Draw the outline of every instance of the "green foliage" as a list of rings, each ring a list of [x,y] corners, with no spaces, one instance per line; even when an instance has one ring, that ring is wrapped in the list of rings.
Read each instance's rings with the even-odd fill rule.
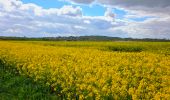
[[[0,61],[0,99],[3,100],[35,100],[54,100],[59,99],[55,94],[51,93],[49,92],[51,92],[50,88],[42,84],[41,85],[36,82],[35,82],[31,79],[25,76],[23,76],[16,74],[16,70],[13,69],[11,70]]]
[[[108,46],[108,50],[110,51],[114,51],[125,52],[140,52],[144,49],[143,48],[138,46],[138,47],[133,46],[135,47],[131,46]]]

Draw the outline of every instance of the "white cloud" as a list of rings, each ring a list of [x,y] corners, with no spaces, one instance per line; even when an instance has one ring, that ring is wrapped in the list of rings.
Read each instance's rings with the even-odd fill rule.
[[[147,38],[147,37],[154,38],[170,38],[170,32],[169,28],[170,24],[170,19],[168,15],[159,13],[161,14],[160,15],[153,13],[154,14],[158,16],[158,17],[148,19],[143,22],[139,22],[131,21],[128,20],[128,16],[126,16],[126,19],[121,20],[115,19],[115,15],[112,11],[111,9],[107,9],[104,16],[83,16],[82,13],[82,9],[79,7],[67,6],[63,6],[63,7],[59,9],[55,8],[45,9],[37,5],[31,3],[27,4],[23,4],[21,1],[11,0],[0,0],[0,36],[27,36],[31,37],[58,36],[67,36],[71,35],[75,36],[86,35],[103,35],[119,37],[119,36],[124,37]],[[134,3],[126,5],[122,5],[121,7],[128,7],[129,16],[130,15],[135,15],[130,17],[139,16],[151,16],[144,10],[142,10],[138,8],[138,10],[130,10],[135,6],[131,5]],[[81,1],[76,1],[74,2],[88,4],[94,1],[92,0],[83,1],[79,0]],[[146,5],[145,7],[143,2],[142,4],[143,8],[150,9],[150,12],[156,12],[151,8],[147,8],[150,6]],[[165,8],[170,9],[165,5],[162,4],[157,7],[155,6],[158,9],[162,7],[167,7]],[[106,4],[112,1],[102,2],[102,0],[99,1],[105,4]],[[110,3],[113,7],[115,5],[111,3]],[[162,11],[161,9],[160,12]],[[162,12],[163,13],[166,11]]]
[[[71,1],[75,3],[88,4],[90,4],[94,2],[96,0],[65,0],[67,1]]]
[[[104,16],[105,14],[105,18],[106,17],[109,19],[114,21],[115,17],[115,15],[112,11],[112,8],[107,8],[107,11],[106,9]]]
[[[75,7],[69,6],[63,6],[59,11],[59,15],[63,15],[72,16],[82,16],[82,9],[79,7],[73,8]]]
[[[16,8],[16,6],[20,5],[21,2],[17,2],[14,0],[12,0],[8,1],[10,0],[3,1],[5,0],[0,0],[0,11],[9,11],[7,12],[11,11]]]
[[[170,0],[69,0],[77,3],[79,3],[90,4],[94,2],[97,3],[101,4],[102,5],[113,7],[121,8],[125,8],[125,9],[134,13],[140,13],[152,15],[159,15],[157,14],[162,15],[162,14],[169,15],[170,15]]]
[[[94,1],[109,8],[116,8],[118,9],[122,9],[128,12],[125,16],[124,21],[126,20],[127,22],[123,22],[123,26],[122,24],[114,29],[115,30],[120,30],[126,33],[128,33],[128,36],[132,37],[141,38],[148,38],[146,37],[153,38],[170,38],[170,28],[169,30],[170,22],[169,18],[170,14],[170,0],[91,0],[89,3]],[[132,18],[137,18],[139,19],[146,18],[144,22],[139,22],[128,20]],[[113,15],[110,9],[107,9],[106,13],[105,11],[105,16],[115,16]],[[83,2],[85,0],[79,0],[79,2]],[[76,2],[78,0],[71,0]],[[122,22],[118,22],[120,23],[115,25],[118,25]],[[117,20],[116,18],[115,20]]]
[[[26,11],[33,14],[37,16],[43,16],[50,15],[55,16],[53,15],[60,16],[64,16],[62,15],[71,16],[82,16],[82,9],[79,7],[67,6],[63,6],[63,7],[59,9],[53,8],[48,9],[44,9],[41,7],[34,4],[28,3],[30,4],[22,4],[19,8],[19,10]]]
[[[114,24],[113,26],[113,21],[108,18],[108,16],[98,16],[94,17],[88,16],[83,16],[82,13],[82,9],[79,7],[67,6],[63,6],[63,7],[59,9],[53,8],[48,9],[44,9],[41,7],[34,4],[28,3],[30,4],[24,4],[20,1],[11,0],[3,1],[1,0],[1,5],[3,5],[1,10],[0,23],[0,35],[13,36],[27,36],[32,37],[51,36],[55,36],[59,35],[63,36],[71,34],[74,35],[95,35],[93,34],[100,35],[105,35],[109,34],[113,36],[115,34],[107,30],[116,26]],[[9,3],[11,8],[14,8],[8,12],[8,8],[5,8],[6,2],[8,5]]]
[[[84,20],[85,25],[86,24],[90,24],[91,22],[88,20]]]
[[[155,18],[150,19],[143,21],[145,22],[128,22],[128,25],[126,26],[119,27],[119,29],[120,29],[128,34],[128,36],[138,38],[170,38],[170,30],[168,26],[170,26],[170,17],[168,18],[163,19]]]
[[[86,28],[81,26],[75,25],[74,28],[79,29],[86,29]]]

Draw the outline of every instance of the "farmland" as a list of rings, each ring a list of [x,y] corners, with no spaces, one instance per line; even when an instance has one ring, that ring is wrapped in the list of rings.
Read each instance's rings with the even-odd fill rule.
[[[4,65],[3,70],[13,70],[16,74],[30,79],[34,82],[38,83],[38,86],[44,86],[44,88],[50,88],[50,92],[60,98],[67,99],[86,99],[90,100],[95,99],[97,100],[102,99],[114,99],[118,100],[127,99],[133,100],[144,99],[150,100],[151,99],[161,99],[166,100],[170,99],[170,42],[104,42],[100,42],[78,41],[74,42],[60,41],[56,42],[48,41],[0,41],[0,59],[3,65]]]

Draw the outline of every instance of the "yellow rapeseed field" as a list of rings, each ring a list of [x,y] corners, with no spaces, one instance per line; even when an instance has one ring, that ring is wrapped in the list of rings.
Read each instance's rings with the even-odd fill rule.
[[[90,48],[89,46],[79,47],[75,42],[75,45],[68,46],[69,44],[63,46],[61,42],[57,43],[61,45],[47,45],[48,43],[20,42],[0,41],[0,60],[2,60],[4,64],[13,68],[17,68],[18,72],[22,75],[28,76],[41,84],[45,84],[51,87],[55,91],[56,95],[61,96],[67,99],[86,99],[90,100],[95,99],[97,100],[102,99],[110,100],[114,99],[118,100],[131,99],[135,100],[144,99],[148,100],[152,99],[159,100],[170,100],[170,61],[169,48],[163,51],[158,50],[159,52],[152,50],[145,50],[144,45],[142,48],[143,51],[137,52],[130,52],[122,51],[125,49],[114,49],[115,51],[108,50],[104,49],[104,42],[99,45],[95,47],[95,43],[88,42],[84,44],[94,44]],[[110,46],[115,44],[113,43],[105,43]],[[117,42],[116,45],[120,45]]]

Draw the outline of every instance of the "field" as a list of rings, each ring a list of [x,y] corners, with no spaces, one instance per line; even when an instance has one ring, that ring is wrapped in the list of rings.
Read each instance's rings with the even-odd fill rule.
[[[58,98],[63,99],[84,99],[91,100],[95,99],[97,100],[101,99],[108,100],[135,100],[144,99],[148,100],[152,99],[161,100],[170,100],[170,42],[104,42],[100,42],[78,41],[74,42],[60,41],[56,42],[48,41],[0,41],[0,58],[3,72],[1,72],[1,80],[5,79],[5,71],[12,71],[14,75],[18,75],[23,78],[28,78],[33,81],[32,83],[39,87],[36,91],[47,90],[41,94],[45,95],[41,98],[50,96],[54,99]],[[2,96],[3,91],[4,91],[0,85],[0,96]],[[47,92],[48,96],[43,94]],[[22,85],[23,89],[26,85]],[[27,96],[22,96],[27,99]],[[5,86],[4,84],[0,84],[1,85]],[[37,92],[33,92],[32,95],[35,93]]]

